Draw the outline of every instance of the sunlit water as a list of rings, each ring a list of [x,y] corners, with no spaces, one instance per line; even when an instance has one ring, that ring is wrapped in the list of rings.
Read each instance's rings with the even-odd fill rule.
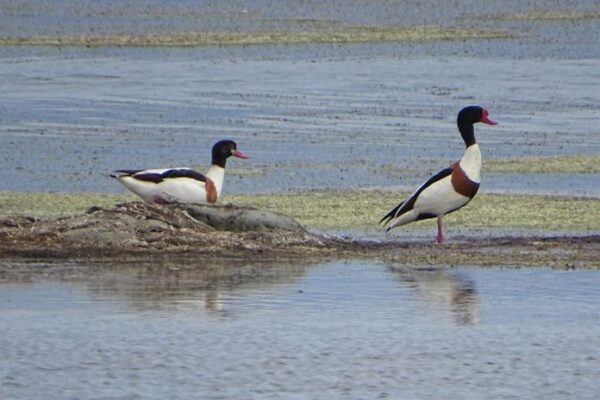
[[[259,265],[239,267],[218,266],[193,268],[132,266],[82,269],[77,266],[13,266],[4,268],[0,285],[0,397],[4,399],[68,398],[77,399],[242,399],[372,399],[376,398],[547,399],[597,399],[600,392],[600,274],[596,271],[561,271],[546,269],[457,268],[422,271],[391,265],[341,261],[314,265]]]

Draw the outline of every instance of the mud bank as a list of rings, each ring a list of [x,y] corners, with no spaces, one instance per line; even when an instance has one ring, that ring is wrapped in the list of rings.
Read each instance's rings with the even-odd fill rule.
[[[482,239],[457,237],[442,245],[420,240],[356,240],[352,238],[312,233],[289,216],[248,207],[229,206],[202,206],[188,205],[152,206],[135,201],[108,207],[91,207],[85,214],[49,219],[21,216],[8,217],[0,221],[0,258],[5,260],[30,259],[66,260],[71,259],[123,259],[177,257],[183,261],[209,257],[231,257],[259,259],[316,257],[321,258],[351,258],[374,259],[415,266],[432,265],[469,265],[546,266],[570,268],[600,268],[600,235],[574,236],[526,236]]]
[[[49,257],[54,258],[98,256],[106,257],[126,255],[146,255],[189,252],[199,254],[225,255],[270,252],[294,252],[295,246],[321,247],[325,245],[318,236],[310,234],[294,220],[283,215],[247,207],[225,206],[178,205],[159,206],[136,202],[130,202],[108,207],[91,207],[84,214],[50,219],[41,219],[25,216],[11,217],[0,221],[0,254],[30,257]]]

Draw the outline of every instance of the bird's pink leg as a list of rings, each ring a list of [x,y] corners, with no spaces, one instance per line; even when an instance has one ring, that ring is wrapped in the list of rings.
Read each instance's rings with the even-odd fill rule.
[[[444,235],[444,231],[443,216],[441,216],[437,218],[437,226],[438,230],[437,235],[437,243],[443,243],[445,239]]]

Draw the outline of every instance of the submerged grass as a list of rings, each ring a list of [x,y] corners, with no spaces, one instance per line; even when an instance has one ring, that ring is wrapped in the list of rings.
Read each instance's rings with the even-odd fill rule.
[[[447,216],[446,221],[452,225],[475,228],[523,228],[557,230],[596,231],[600,229],[600,213],[596,212],[600,207],[600,199],[534,195],[479,194],[468,206],[462,210]],[[385,191],[321,191],[285,194],[246,196],[230,196],[227,200],[236,203],[242,203],[279,212],[293,216],[306,226],[334,230],[379,230],[378,220],[391,208],[406,197],[409,193],[398,194]],[[406,227],[410,229],[425,224],[431,225],[432,221],[421,221]]]
[[[0,45],[64,46],[76,46],[99,47],[116,46],[155,47],[165,46],[178,47],[187,47],[217,45],[291,44],[328,43],[353,43],[443,40],[513,38],[516,34],[502,30],[492,30],[452,28],[437,26],[389,27],[353,26],[335,26],[330,29],[322,29],[307,31],[274,31],[252,32],[195,32],[153,35],[131,35],[127,34],[113,35],[48,36],[18,37],[0,37]]]
[[[565,156],[543,157],[526,157],[511,159],[487,159],[483,161],[485,172],[491,172],[514,173],[600,173],[600,154],[592,155],[577,155]]]
[[[504,159],[495,159],[487,158],[483,160],[483,172],[488,173],[524,173],[547,174],[559,174],[563,173],[576,174],[595,174],[600,173],[600,154],[594,154],[590,155],[576,155],[541,157],[524,157]],[[441,167],[450,163],[452,161],[445,159],[420,160],[421,168],[417,169],[409,166],[394,164],[389,164],[377,165],[373,163],[364,164],[377,173],[383,173],[400,178],[407,178],[417,176],[428,177],[430,173],[434,173]]]
[[[499,19],[510,20],[572,20],[595,19],[600,18],[600,11],[583,12],[566,10],[564,11],[557,11],[537,10],[508,15],[503,15],[497,18]]]
[[[510,228],[576,231],[600,231],[600,199],[557,196],[492,194],[478,194],[472,202],[463,209],[446,217],[447,223],[459,227],[512,229]],[[361,190],[363,191],[310,191],[280,194],[230,195],[224,197],[224,202],[257,207],[290,215],[309,228],[327,230],[356,230],[369,231],[382,230],[378,224],[379,218],[408,194],[385,191]],[[82,213],[92,205],[107,206],[120,202],[138,200],[136,196],[125,194],[102,194],[84,193],[80,194],[48,193],[22,193],[0,192],[0,217],[11,215],[27,215],[39,217],[50,217]],[[433,221],[422,221],[407,226],[406,229],[422,228],[426,224],[431,225]]]
[[[70,193],[40,193],[0,192],[0,217],[11,215],[23,215],[35,217],[52,217],[63,216],[78,214],[85,212],[90,206],[110,206],[120,202],[134,201],[139,198],[133,195],[125,194]]]

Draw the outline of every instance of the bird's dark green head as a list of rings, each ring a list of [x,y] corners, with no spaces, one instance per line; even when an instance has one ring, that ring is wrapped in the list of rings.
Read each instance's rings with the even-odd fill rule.
[[[237,145],[235,141],[231,140],[221,140],[213,145],[212,152],[212,164],[222,166],[224,169],[227,158],[231,156],[243,159],[248,159],[249,157],[241,151],[237,149]]]
[[[460,111],[457,118],[457,124],[459,125],[474,124],[480,122],[490,125],[495,125],[498,123],[488,118],[489,111],[479,106],[467,106]]]
[[[467,106],[460,111],[457,118],[457,122],[458,128],[465,143],[466,147],[473,145],[476,143],[473,124],[480,122],[490,125],[496,125],[497,123],[489,118],[489,111],[479,106]]]

